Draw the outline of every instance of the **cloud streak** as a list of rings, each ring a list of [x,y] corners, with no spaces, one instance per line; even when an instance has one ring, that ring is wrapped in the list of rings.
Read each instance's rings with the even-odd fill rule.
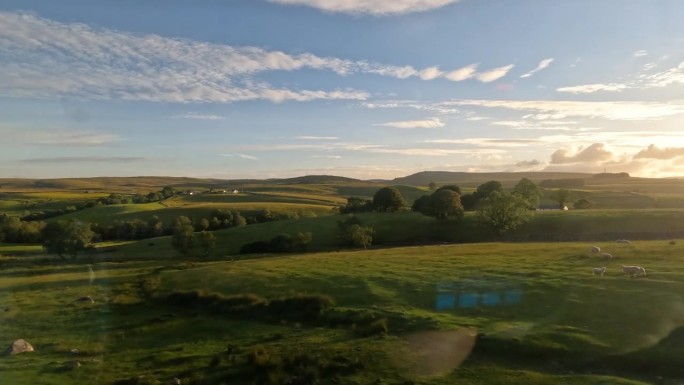
[[[9,143],[48,146],[63,146],[86,147],[98,147],[121,141],[122,139],[117,135],[109,133],[103,132],[84,130],[59,129],[47,130],[24,129],[22,130],[18,129],[0,128],[0,134],[3,138],[3,143]]]
[[[450,4],[455,3],[460,0],[354,0],[269,0],[270,2],[288,5],[303,5],[311,7],[327,12],[332,12],[354,14],[368,14],[376,16],[402,14],[427,11],[443,7]]]
[[[549,58],[541,61],[536,68],[527,73],[524,74],[519,77],[522,78],[526,78],[530,77],[537,72],[538,72],[548,67],[554,60],[553,58]]]
[[[172,116],[172,118],[177,119],[182,119],[203,120],[207,120],[211,121],[224,120],[226,119],[226,117],[217,115],[208,114],[188,113],[184,113],[186,114],[176,115]]]
[[[331,72],[339,76],[358,74],[372,74],[400,79],[415,77],[424,80],[444,79],[460,81],[475,77],[482,82],[490,82],[505,76],[514,65],[504,66],[480,73],[475,73],[475,64],[446,73],[434,65],[423,69],[331,57],[322,57],[309,53],[293,54],[247,46],[241,47],[152,35],[139,35],[73,23],[69,24],[20,13],[0,12],[0,96],[24,98],[69,98],[93,100],[115,100],[178,103],[228,103],[253,100],[266,100],[274,102],[326,100],[366,100],[371,96],[365,91],[350,89],[320,90],[284,88],[256,79],[260,73],[275,71],[295,71],[308,69]],[[218,118],[213,115],[187,114],[182,118],[211,120]],[[398,4],[402,1],[392,1],[385,4]],[[363,2],[373,6],[380,2]]]
[[[580,101],[529,100],[454,100],[440,103],[442,106],[495,108],[530,112],[540,114],[552,114],[568,117],[601,118],[611,120],[652,120],[684,113],[684,100],[665,102],[649,102],[615,101],[600,102]]]
[[[396,121],[394,121],[380,124],[376,124],[376,126],[390,127],[402,129],[423,129],[440,128],[446,125],[438,118],[430,118],[423,120]]]
[[[492,82],[497,80],[507,75],[508,73],[515,65],[511,64],[509,65],[500,67],[484,72],[477,74],[476,77],[479,81],[486,83]]]
[[[56,157],[23,159],[19,162],[31,164],[44,164],[67,163],[130,163],[148,161],[149,159],[145,157],[119,157],[97,156],[75,156],[73,157]]]

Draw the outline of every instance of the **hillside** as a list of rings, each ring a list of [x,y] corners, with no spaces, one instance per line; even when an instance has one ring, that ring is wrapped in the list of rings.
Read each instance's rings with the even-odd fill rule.
[[[447,184],[456,184],[462,187],[475,187],[488,181],[495,180],[502,182],[506,187],[513,185],[523,178],[527,178],[536,183],[546,179],[557,179],[592,178],[594,174],[586,173],[541,172],[503,172],[481,173],[458,172],[438,171],[425,171],[403,177],[397,178],[391,181],[392,184],[400,184],[418,186],[426,186],[432,182],[442,185]]]

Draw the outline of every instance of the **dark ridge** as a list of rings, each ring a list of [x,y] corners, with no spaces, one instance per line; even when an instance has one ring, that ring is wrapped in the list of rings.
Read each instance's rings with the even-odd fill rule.
[[[440,185],[449,184],[456,184],[460,186],[471,187],[475,187],[485,182],[492,180],[496,180],[501,182],[505,185],[513,185],[523,178],[527,178],[536,183],[546,179],[573,178],[591,178],[595,174],[585,173],[555,172],[502,172],[480,173],[459,172],[437,171],[424,171],[404,177],[393,179],[392,184],[399,184],[421,186],[426,186],[430,183],[434,182]]]

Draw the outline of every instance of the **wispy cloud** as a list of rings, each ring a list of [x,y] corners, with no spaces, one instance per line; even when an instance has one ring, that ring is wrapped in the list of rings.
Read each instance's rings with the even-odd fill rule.
[[[475,76],[478,64],[472,64],[447,73],[443,76],[447,79],[453,81],[461,81],[469,79]]]
[[[238,153],[229,153],[231,154],[225,153],[227,154],[219,154],[220,156],[227,157],[236,157],[244,159],[253,160],[259,160],[259,158],[258,157],[246,154]]]
[[[593,93],[601,91],[618,92],[627,89],[628,85],[624,84],[614,83],[608,84],[591,84],[575,86],[557,88],[556,91],[561,92],[577,94],[582,94]]]
[[[433,148],[377,148],[366,150],[369,152],[381,154],[404,155],[410,156],[439,157],[454,155],[467,155],[472,156],[478,154],[504,154],[505,150],[491,149],[455,149]]]
[[[368,14],[376,16],[428,11],[434,9],[440,8],[449,4],[455,3],[459,0],[352,0],[269,0],[270,2],[275,3],[293,5],[303,5],[319,9],[328,12],[334,12],[354,14]]]
[[[487,83],[495,81],[507,75],[508,73],[515,65],[511,64],[506,66],[500,67],[487,71],[477,74],[477,79],[482,82]]]
[[[304,140],[320,140],[324,141],[329,140],[335,140],[339,139],[338,137],[334,136],[298,136],[293,139]]]
[[[86,130],[59,129],[45,130],[10,128],[0,128],[0,133],[4,143],[24,144],[31,145],[58,146],[95,147],[101,146],[121,141],[123,139],[117,135],[110,133]]]
[[[638,58],[639,57],[643,57],[648,56],[648,52],[645,50],[640,50],[636,51],[632,54],[633,56]]]
[[[430,67],[420,71],[419,76],[422,80],[432,80],[437,78],[443,75],[443,71],[441,71],[438,67],[434,66],[436,67]]]
[[[251,100],[267,100],[275,102],[325,100],[367,100],[370,96],[366,91],[351,89],[317,90],[283,88],[256,78],[260,73],[272,71],[294,71],[308,69],[332,72],[340,76],[359,74],[373,74],[401,79],[417,77],[423,80],[446,79],[459,81],[474,77],[483,82],[490,82],[505,76],[513,64],[476,74],[474,65],[448,72],[433,66],[422,69],[356,60],[320,56],[310,53],[291,54],[247,46],[241,47],[154,35],[139,35],[80,24],[61,23],[32,15],[0,11],[0,64],[4,70],[0,72],[0,96],[26,98],[73,98],[77,99],[142,101],[176,103],[227,103]],[[356,2],[339,1],[339,4],[366,4],[370,9],[382,4],[386,7],[406,7],[440,3],[444,5],[454,1],[440,0],[429,2],[402,0],[370,2],[360,0]],[[189,113],[179,117],[190,119],[221,119],[216,115]],[[327,0],[321,0],[321,4],[328,4]]]
[[[446,125],[438,118],[428,118],[430,119],[420,120],[394,121],[380,124],[376,124],[376,126],[380,126],[397,128],[404,129],[411,129],[440,128]]]
[[[684,113],[684,100],[665,102],[613,101],[598,102],[582,101],[527,100],[454,100],[446,102],[441,102],[441,105],[460,107],[464,106],[475,107],[497,108],[546,114],[556,114],[568,117],[601,118],[611,120],[651,120]]]
[[[520,78],[526,78],[530,77],[535,73],[544,69],[548,67],[554,60],[553,58],[549,58],[542,60],[535,69],[531,70],[531,71],[520,76]]]
[[[603,91],[608,92],[618,92],[630,89],[642,89],[661,88],[673,85],[680,85],[684,84],[684,61],[676,66],[663,71],[652,73],[648,73],[657,67],[660,63],[656,61],[644,65],[642,73],[620,83],[605,83],[591,84],[563,87],[557,88],[557,91],[579,94],[585,94]]]
[[[227,118],[226,117],[218,115],[207,114],[191,113],[184,113],[186,114],[176,115],[172,116],[172,118],[177,119],[185,119],[204,120],[208,120],[212,121],[219,120],[224,120]]]
[[[86,163],[130,163],[147,161],[149,159],[145,157],[134,157],[130,156],[122,157],[96,156],[75,156],[71,157],[58,157],[36,158],[22,159],[21,163],[42,164],[76,163],[88,164]]]
[[[518,147],[524,147],[534,145],[543,144],[543,141],[536,139],[525,139],[503,138],[465,138],[461,139],[437,139],[424,141],[424,143],[441,144],[460,144],[473,145],[481,147],[501,147],[505,148]]]

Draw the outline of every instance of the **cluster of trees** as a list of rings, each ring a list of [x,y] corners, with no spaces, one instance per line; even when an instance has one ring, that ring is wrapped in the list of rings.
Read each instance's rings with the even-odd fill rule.
[[[462,218],[464,214],[464,209],[461,200],[461,191],[459,187],[454,185],[447,185],[439,188],[430,195],[424,195],[417,199],[411,207],[412,211],[416,211],[428,216],[434,217],[441,220],[454,219]]]
[[[12,217],[5,214],[0,214],[0,242],[17,243],[38,243],[42,242],[42,231],[45,226],[45,222],[35,222],[23,221],[17,217]]]
[[[371,200],[357,197],[351,197],[347,199],[347,204],[339,209],[340,213],[347,214],[376,211],[383,212],[393,212],[402,210],[407,208],[407,204],[400,191],[395,187],[383,187],[376,192]]]
[[[174,222],[171,229],[172,235],[171,241],[174,248],[184,256],[188,257],[198,255],[198,253],[203,256],[209,256],[216,247],[216,236],[210,232],[206,231],[195,232],[195,226],[190,218],[183,216],[178,216]]]
[[[266,253],[282,253],[305,252],[307,247],[312,242],[312,234],[309,232],[300,232],[293,236],[286,234],[277,235],[268,241],[258,241],[245,244],[240,248],[240,253],[243,254]]]
[[[86,204],[81,204],[79,205],[71,205],[63,208],[57,209],[50,209],[38,211],[34,211],[20,218],[25,221],[35,221],[47,219],[71,213],[90,207]]]
[[[362,226],[362,222],[357,216],[351,216],[343,220],[337,221],[337,239],[341,245],[349,247],[362,247],[365,249],[371,245],[373,240],[374,230],[372,227],[368,227]]]
[[[97,204],[107,205],[128,204],[139,204],[157,202],[172,197],[177,194],[176,190],[170,186],[165,186],[161,191],[151,192],[145,195],[138,193],[132,196],[118,193],[112,193],[105,197],[96,200]]]
[[[412,210],[442,220],[458,220],[464,216],[464,211],[477,211],[479,216],[483,223],[501,233],[511,230],[526,220],[530,210],[537,206],[541,197],[541,191],[534,183],[526,178],[522,178],[510,193],[505,192],[501,183],[497,181],[489,181],[478,186],[473,193],[463,194],[459,186],[448,185],[437,188],[436,184],[431,184],[430,189],[435,190],[432,194],[422,196],[413,203]]]

